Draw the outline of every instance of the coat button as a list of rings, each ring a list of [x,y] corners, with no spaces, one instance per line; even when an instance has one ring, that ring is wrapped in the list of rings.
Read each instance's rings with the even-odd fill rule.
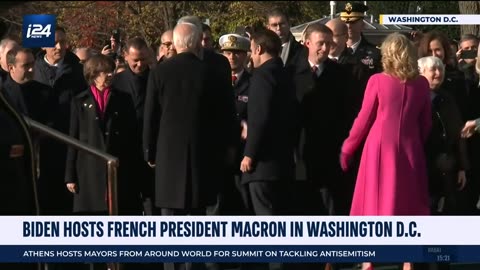
[[[114,132],[115,135],[119,135],[119,132],[117,131]]]
[[[95,117],[95,120],[99,120],[99,117]]]
[[[108,136],[109,134],[109,132],[105,132],[105,135]]]

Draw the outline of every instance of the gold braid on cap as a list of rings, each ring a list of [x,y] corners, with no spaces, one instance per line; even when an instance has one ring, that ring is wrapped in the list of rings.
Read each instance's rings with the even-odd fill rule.
[[[351,13],[353,7],[352,7],[351,3],[347,3],[345,7],[346,12],[349,14]]]
[[[237,37],[236,37],[232,35],[230,36],[228,36],[228,40],[229,41],[225,42],[224,46],[227,47],[236,47]]]

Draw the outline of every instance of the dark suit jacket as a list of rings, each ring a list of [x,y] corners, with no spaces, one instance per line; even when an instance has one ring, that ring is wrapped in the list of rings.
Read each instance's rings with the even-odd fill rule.
[[[293,174],[293,143],[294,143],[296,112],[294,88],[291,78],[283,67],[283,63],[280,57],[276,57],[267,61],[253,71],[250,83],[249,93],[248,116],[248,135],[245,148],[244,155],[252,158],[254,165],[253,172],[243,174],[242,182],[247,182],[259,180],[264,181],[292,180]]]
[[[115,75],[112,81],[112,87],[130,96],[135,110],[138,130],[137,138],[140,143],[142,138],[145,106],[146,90],[150,71],[149,69],[138,75],[132,72],[128,64],[125,71]],[[154,170],[148,166],[147,162],[142,162],[143,165],[137,173],[138,179],[143,179],[142,183],[146,185],[142,187],[142,197],[154,197]],[[143,146],[140,144],[138,150],[138,154],[141,158],[143,155]]]
[[[230,125],[228,129],[230,133],[225,135],[219,142],[228,146],[234,147],[237,144],[240,134],[238,121],[233,121],[236,120],[235,113],[236,115],[232,84],[231,67],[226,57],[209,49],[203,49],[203,62],[208,66],[209,72],[210,84],[213,89],[228,96],[224,98],[225,102],[217,105],[223,106],[220,110],[227,112],[225,115],[219,115],[215,121],[219,121],[219,123],[224,123]],[[227,161],[231,163],[232,159]]]
[[[298,154],[297,158],[304,162],[305,168],[305,172],[302,168],[302,162],[297,162],[297,179],[306,179],[322,185],[330,181],[335,180],[339,171],[338,158],[341,145],[349,128],[346,124],[351,108],[351,102],[348,98],[348,94],[351,90],[350,82],[353,81],[340,65],[328,59],[323,64],[323,71],[319,77],[314,77],[308,60],[305,58],[303,64],[295,77],[295,86],[297,95],[297,99],[300,107],[298,149]]]
[[[55,99],[53,89],[49,86],[34,80],[28,82],[21,85],[17,83],[8,75],[6,82],[2,86],[8,97],[12,98],[12,105],[17,108],[18,111],[41,123],[50,125],[55,113]]]
[[[248,94],[248,90],[249,90],[251,74],[247,71],[245,69],[237,84],[233,87],[234,91],[236,107],[237,117],[240,120],[247,120],[247,116]]]
[[[140,214],[139,188],[142,179],[138,179],[136,173],[141,157],[138,153],[140,143],[137,138],[135,113],[130,96],[115,89],[111,89],[103,119],[98,112],[96,101],[89,88],[75,97],[72,104],[70,135],[75,138],[95,148],[99,149],[119,158],[118,185],[119,212],[127,214]],[[106,195],[107,187],[107,169],[105,161],[87,153],[70,147],[68,150],[65,181],[77,183],[79,188],[79,193],[74,195],[74,211],[79,212],[107,211]]]
[[[63,64],[58,67],[51,67],[44,60],[45,52],[41,51],[36,57],[34,68],[34,80],[52,87],[55,106],[50,109],[53,112],[52,127],[57,130],[68,135],[70,124],[71,102],[75,96],[87,88],[87,84],[83,75],[83,66],[80,64],[77,56],[71,52],[67,52],[63,60]],[[72,202],[72,196],[65,187],[64,180],[65,164],[67,149],[66,145],[49,138],[42,139],[40,149],[49,149],[40,153],[40,168],[41,172],[40,177],[40,195],[42,208],[45,209],[44,213],[53,215],[62,214],[71,214]]]
[[[302,45],[302,44],[295,40],[295,39],[292,34],[291,38],[292,42],[290,46],[290,52],[289,52],[287,60],[284,66],[289,74],[293,77],[296,73],[298,69],[301,65],[302,61],[307,55],[308,51],[305,46]]]
[[[150,74],[145,107],[144,140],[145,160],[156,163],[156,206],[163,208],[188,209],[202,208],[214,202],[218,191],[218,184],[225,172],[224,164],[226,149],[225,139],[232,133],[231,128],[235,126],[235,110],[233,98],[233,91],[227,91],[219,86],[218,82],[225,79],[230,86],[226,89],[231,89],[231,73],[226,74],[230,80],[223,77],[218,77],[220,70],[211,67],[206,57],[203,61],[193,54],[188,52],[179,54],[168,61],[163,62],[154,68]]]
[[[32,143],[29,129],[21,116],[8,102],[0,92],[0,131],[0,170],[0,215],[37,215],[39,211],[37,183],[36,175],[34,154],[32,150]],[[22,145],[24,148],[23,155],[18,157],[12,157],[11,153],[13,145]]]
[[[245,69],[237,84],[233,86],[234,90],[236,106],[237,120],[239,123],[243,120],[248,122],[248,90],[249,90],[251,74]],[[245,145],[245,141],[241,139],[238,143],[237,154],[235,162],[233,165],[233,171],[241,174],[240,168],[240,164],[243,158],[243,154]]]
[[[368,42],[366,38],[362,35],[361,41],[357,48],[353,54],[353,56],[357,58],[360,62],[368,68],[370,72],[370,76],[383,70],[381,62],[381,53],[379,49],[374,45]]]
[[[367,83],[371,75],[372,75],[377,71],[371,69],[369,65],[363,64],[359,58],[353,55],[352,56],[346,47],[340,56],[338,62],[345,71],[347,73],[348,73],[352,80],[354,80],[351,84],[350,98],[352,102],[352,114],[351,119],[350,128],[361,107]]]
[[[54,128],[64,133],[68,133],[70,116],[69,115],[71,111],[70,107],[72,98],[88,87],[83,75],[83,66],[80,64],[77,56],[71,52],[67,51],[62,64],[59,68],[51,67],[44,61],[45,52],[41,52],[36,58],[34,69],[35,69],[34,80],[44,84],[48,85],[54,89],[54,95],[56,98],[56,118],[54,122]]]
[[[143,119],[146,91],[150,70],[146,70],[145,72],[140,75],[133,73],[128,65],[125,71],[115,75],[112,81],[112,87],[131,96],[133,104],[135,108],[137,121],[140,126],[143,125]]]
[[[461,113],[453,97],[442,88],[435,92],[437,93],[432,102],[432,129],[426,145],[427,161],[429,175],[430,189],[431,193],[436,195],[441,194],[453,194],[457,187],[456,183],[458,170],[468,170],[470,166],[468,156],[466,141],[460,136],[464,123],[461,118]],[[439,156],[446,153],[451,157],[453,162],[453,167],[451,171],[444,171],[438,167]]]

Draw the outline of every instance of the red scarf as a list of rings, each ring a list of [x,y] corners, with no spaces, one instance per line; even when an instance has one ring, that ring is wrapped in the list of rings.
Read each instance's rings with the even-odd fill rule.
[[[91,88],[91,90],[94,96],[96,102],[98,106],[98,110],[101,115],[102,119],[103,117],[105,112],[106,106],[110,92],[110,87],[107,87],[103,89],[103,91],[98,90],[98,89],[96,86],[92,85]]]

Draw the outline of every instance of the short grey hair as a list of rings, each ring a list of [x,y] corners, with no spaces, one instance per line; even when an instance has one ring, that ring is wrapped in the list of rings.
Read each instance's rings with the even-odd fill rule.
[[[441,74],[445,74],[445,67],[443,62],[440,58],[433,56],[426,56],[428,57],[423,57],[419,59],[418,60],[418,66],[420,75],[424,74],[425,70],[429,69],[438,68],[443,73]]]
[[[195,25],[199,30],[200,32],[202,28],[202,23],[199,17],[195,16],[182,16],[177,22],[177,26],[178,24],[189,23]]]
[[[193,49],[197,49],[201,39],[200,38],[201,33],[199,28],[194,24],[186,22],[177,24],[173,31],[173,41],[175,48],[180,49],[187,49],[191,50]],[[189,31],[180,31],[179,28],[182,27],[187,27]]]
[[[13,39],[9,38],[5,38],[0,41],[0,54],[4,53],[5,48],[6,48],[9,43],[14,43],[19,46],[19,44]]]

